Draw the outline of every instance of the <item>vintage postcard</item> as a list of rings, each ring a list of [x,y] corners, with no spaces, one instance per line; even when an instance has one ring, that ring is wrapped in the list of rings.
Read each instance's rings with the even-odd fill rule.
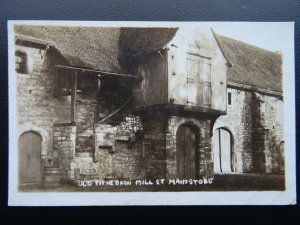
[[[32,205],[36,206],[67,205],[227,205],[296,204],[295,171],[294,40],[294,23],[240,22],[90,22],[70,21],[8,21],[9,53],[9,205]]]

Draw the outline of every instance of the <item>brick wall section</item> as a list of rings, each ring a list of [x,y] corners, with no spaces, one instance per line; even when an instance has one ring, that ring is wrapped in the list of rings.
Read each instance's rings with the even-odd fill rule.
[[[61,179],[64,181],[70,181],[74,176],[74,171],[71,170],[71,163],[73,160],[75,156],[75,148],[76,130],[76,126],[58,125],[54,125],[53,130],[53,157],[54,159],[53,164],[55,167],[59,167],[61,172]]]

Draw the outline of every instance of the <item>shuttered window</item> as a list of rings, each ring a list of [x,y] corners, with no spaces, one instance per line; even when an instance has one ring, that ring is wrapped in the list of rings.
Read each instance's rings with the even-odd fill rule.
[[[15,53],[15,69],[18,73],[25,74],[28,72],[27,65],[27,54],[24,52],[17,50]]]
[[[189,53],[187,53],[187,104],[189,105],[205,107],[210,107],[211,103],[211,59],[207,58],[197,55]]]

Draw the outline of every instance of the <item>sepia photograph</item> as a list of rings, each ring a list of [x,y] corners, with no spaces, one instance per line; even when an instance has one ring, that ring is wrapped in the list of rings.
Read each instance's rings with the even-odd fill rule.
[[[134,199],[121,202],[122,194],[128,197],[137,195],[136,199],[156,197],[168,204],[181,204],[162,197],[168,195],[190,198],[196,194],[195,202],[205,194],[208,204],[216,204],[218,196],[227,195],[223,203],[230,203],[230,194],[245,194],[243,201],[233,197],[236,204],[251,204],[250,195],[256,204],[263,195],[277,203],[289,202],[295,191],[294,164],[286,164],[296,155],[293,140],[294,131],[289,129],[290,119],[285,113],[295,105],[289,101],[294,91],[288,90],[294,79],[293,56],[293,35],[293,23],[199,22],[172,23],[154,22],[113,22],[9,21],[8,27],[9,45],[10,137],[9,157],[10,163],[9,171],[10,199],[26,199],[11,201],[18,205],[32,198],[58,194],[61,199],[58,205],[75,203],[63,203],[65,195],[69,200],[83,193],[92,196],[121,195],[119,204],[137,204]],[[53,204],[55,199],[45,198]],[[100,200],[94,204],[105,204]]]

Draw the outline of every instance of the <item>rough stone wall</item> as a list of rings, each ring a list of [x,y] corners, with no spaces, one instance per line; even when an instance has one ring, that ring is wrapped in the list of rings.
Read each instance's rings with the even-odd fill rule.
[[[276,97],[264,96],[263,97],[264,101],[265,99],[265,128],[269,130],[269,140],[267,144],[269,149],[271,159],[268,164],[267,166],[272,173],[280,173],[285,168],[281,168],[280,162],[281,160],[285,161],[281,157],[279,152],[280,148],[280,143],[285,140],[284,139],[284,124],[283,105],[283,101]]]
[[[74,171],[71,170],[71,164],[75,156],[75,150],[76,130],[76,126],[66,125],[55,125],[53,128],[53,166],[61,168],[60,169],[61,175],[61,179],[64,181],[70,181],[74,176]]]
[[[167,176],[169,179],[176,178],[177,171],[176,146],[176,136],[178,128],[182,125],[188,125],[194,127],[198,130],[198,138],[199,142],[196,151],[196,159],[195,159],[197,174],[196,172],[196,176],[200,178],[213,178],[213,166],[212,153],[210,133],[210,120],[206,119],[199,119],[194,117],[184,116],[171,116],[168,120],[168,129],[166,146],[167,152],[167,158],[166,156],[167,164]]]
[[[223,127],[227,128],[231,133],[233,137],[233,172],[276,172],[278,169],[278,149],[279,144],[283,139],[283,102],[276,97],[261,95],[259,101],[254,97],[252,92],[244,90],[240,90],[232,88],[228,88],[228,92],[232,92],[232,104],[227,106],[227,115],[222,116],[217,119],[214,125],[214,130]],[[258,156],[262,160],[256,160]]]
[[[263,95],[256,93],[252,93],[253,103],[253,108],[252,106],[253,114],[253,149],[254,169],[256,172],[269,173],[279,173],[281,168],[279,166],[279,161],[281,160],[279,154],[279,145],[283,138],[283,102],[279,98]]]
[[[85,152],[76,153],[75,157],[71,164],[71,170],[74,171],[74,179],[133,179],[144,178],[145,174],[143,167],[142,152],[142,136],[140,133],[142,129],[140,118],[132,115],[126,115],[120,124],[115,126],[108,124],[97,124],[95,127],[95,134],[93,147],[95,146],[93,153]]]
[[[250,92],[237,90],[237,89],[228,88],[228,92],[232,92],[232,104],[227,106],[227,115],[222,116],[217,119],[214,125],[214,130],[221,127],[225,127],[230,131],[233,136],[233,172],[252,172],[252,96]]]
[[[28,70],[26,74],[15,73],[16,79],[16,95],[17,117],[17,121],[20,128],[27,123],[32,123],[33,126],[44,130],[46,132],[40,134],[42,137],[42,145],[45,145],[45,149],[42,152],[42,159],[52,159],[53,135],[53,123],[64,122],[70,122],[70,97],[62,97],[54,98],[53,92],[54,86],[54,75],[56,72],[54,64],[61,59],[50,50],[45,53],[44,50],[16,45],[14,50],[19,50],[27,54],[27,64]]]
[[[252,93],[252,127],[253,131],[252,134],[253,156],[253,171],[256,172],[271,172],[266,170],[266,165],[268,160],[270,160],[271,159],[267,156],[270,156],[269,147],[267,144],[269,135],[269,130],[265,128],[264,123],[265,119],[265,115],[264,102],[262,99],[261,95],[260,95],[256,93]]]
[[[144,160],[144,164],[146,168],[146,178],[153,179],[166,178],[167,171],[166,152],[167,127],[168,116],[158,112],[156,113],[150,113],[146,115],[143,115],[142,120],[144,130],[143,149]]]
[[[94,127],[93,127],[95,120],[95,115],[97,103],[96,99],[96,95],[95,91],[84,91],[83,93],[79,94],[77,94],[76,109],[76,115],[77,113],[76,120],[77,129],[76,144],[76,151],[77,153],[82,152],[88,152],[92,153],[93,151],[94,146],[93,139]]]
[[[42,158],[52,161],[49,165],[60,166],[63,180],[75,179],[75,175],[85,174],[86,168],[96,168],[97,172],[101,178],[114,177],[125,177],[132,178],[143,177],[143,172],[140,165],[141,161],[140,157],[142,148],[141,141],[134,141],[136,132],[142,129],[139,119],[132,116],[124,117],[124,121],[117,125],[105,125],[102,130],[101,125],[98,130],[99,135],[103,134],[109,137],[109,132],[105,126],[107,126],[114,131],[112,136],[115,153],[110,153],[107,148],[101,149],[101,156],[99,161],[95,163],[91,157],[95,151],[93,122],[94,124],[96,102],[95,97],[95,93],[77,93],[77,132],[69,133],[70,125],[71,107],[70,96],[54,97],[54,76],[56,72],[55,65],[60,58],[49,50],[42,60],[41,56],[45,53],[39,49],[17,46],[16,49],[26,52],[28,60],[28,74],[20,74],[16,72],[18,124],[21,126],[29,122],[32,123],[32,127],[42,128],[45,132],[41,134],[46,149],[42,154]],[[86,152],[90,154],[77,154],[77,159],[73,153],[73,146],[75,142],[74,137],[76,137],[76,153],[82,153]],[[83,168],[80,172],[74,168]]]

